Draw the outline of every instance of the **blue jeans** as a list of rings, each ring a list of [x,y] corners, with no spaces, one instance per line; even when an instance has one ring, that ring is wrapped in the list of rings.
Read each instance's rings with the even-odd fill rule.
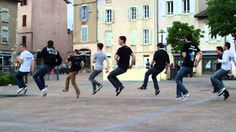
[[[157,90],[159,90],[158,82],[156,77],[157,77],[158,74],[162,72],[162,70],[159,70],[153,67],[149,69],[148,70],[145,74],[144,81],[143,80],[143,85],[142,85],[145,89],[147,87],[149,76],[152,75],[152,79],[154,84],[154,88]]]
[[[91,81],[92,82],[93,90],[96,90],[96,86],[101,86],[101,85],[97,80],[96,82],[95,77],[99,75],[102,71],[103,70],[94,70],[89,77],[89,81]]]
[[[22,72],[18,71],[16,74],[16,81],[19,88],[23,88],[27,87],[23,79],[23,77],[28,75],[29,72]]]
[[[44,76],[49,73],[50,73],[50,72],[52,69],[52,67],[50,67],[47,65],[43,65],[43,66],[39,68],[33,76],[33,78],[37,85],[40,90],[43,90],[45,87],[45,83]]]
[[[222,81],[222,78],[230,72],[230,70],[227,71],[222,69],[220,69],[216,71],[211,77],[211,81],[214,88],[215,89],[218,91],[219,91],[225,87]]]
[[[127,70],[128,69],[124,69],[119,67],[118,67],[111,72],[110,73],[108,76],[108,79],[117,90],[119,87],[123,87],[122,83],[121,83],[117,77],[117,76],[122,74],[126,72]]]
[[[182,66],[178,73],[175,79],[177,86],[177,92],[176,90],[177,97],[181,97],[183,94],[187,94],[188,92],[188,91],[184,85],[183,84],[183,78],[189,74],[192,73],[192,68],[187,67],[183,66],[183,68]]]

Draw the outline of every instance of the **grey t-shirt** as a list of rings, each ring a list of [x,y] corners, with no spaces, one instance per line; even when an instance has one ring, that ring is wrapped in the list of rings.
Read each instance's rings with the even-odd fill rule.
[[[103,64],[104,60],[108,59],[107,58],[106,54],[104,52],[100,51],[99,51],[95,53],[94,52],[93,59],[94,59],[96,63],[95,64],[95,70],[103,70]]]

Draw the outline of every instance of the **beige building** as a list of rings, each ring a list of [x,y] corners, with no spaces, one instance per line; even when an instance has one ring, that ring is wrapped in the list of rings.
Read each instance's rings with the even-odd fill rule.
[[[97,0],[74,0],[74,45],[74,49],[78,49],[82,52],[81,53],[86,55],[86,67],[89,68],[90,68],[91,64],[91,59],[92,53],[96,52],[97,48],[96,49],[97,37],[97,31],[98,33],[97,26]]]
[[[190,25],[194,25],[195,28],[198,28],[205,32],[203,38],[201,38],[200,43],[200,49],[202,50],[203,54],[203,60],[201,64],[195,69],[193,70],[198,74],[196,75],[200,75],[214,72],[215,70],[215,66],[214,62],[216,59],[216,54],[215,52],[216,46],[222,46],[224,43],[225,39],[219,36],[211,37],[210,32],[210,30],[207,24],[207,19],[205,19],[204,12],[205,11],[207,7],[206,0],[163,0],[159,1],[159,7],[163,7],[159,10],[160,15],[159,16],[159,28],[165,31],[163,40],[166,44],[167,30],[170,26],[171,27],[173,22],[175,21],[179,21],[183,23],[187,23]],[[179,55],[172,55],[172,61],[175,65],[180,64],[181,64],[180,57]],[[168,51],[170,52],[170,48],[168,45]]]
[[[16,44],[16,36],[17,18],[17,0],[1,0],[0,3],[0,65],[8,66],[12,64],[11,63],[12,54]]]
[[[18,4],[18,27],[17,34],[18,32],[17,40],[17,44],[25,43],[27,45],[28,49],[35,52],[39,49],[41,49],[47,45],[47,41],[49,40],[53,40],[55,44],[55,47],[59,50],[62,57],[66,58],[68,51],[69,53],[72,49],[72,43],[68,43],[67,20],[67,1],[63,0],[21,0],[22,2]]]
[[[108,54],[110,58],[110,61],[113,67],[116,65],[113,57],[119,47],[118,40],[119,36],[123,35],[127,37],[127,45],[130,46],[133,51],[136,55],[137,60],[135,68],[137,69],[141,68],[144,69],[148,58],[151,61],[154,53],[156,49],[156,45],[158,41],[157,39],[159,34],[158,33],[158,19],[157,8],[158,10],[157,4],[158,6],[157,0],[129,0],[125,1],[119,0],[99,0],[97,6],[98,4],[98,41],[105,43],[105,50]]]

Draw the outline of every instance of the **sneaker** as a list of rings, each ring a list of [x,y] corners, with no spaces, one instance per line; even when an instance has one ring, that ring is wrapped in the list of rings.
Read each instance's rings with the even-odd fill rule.
[[[184,94],[181,99],[181,101],[186,101],[190,95],[189,93],[185,94]]]
[[[27,87],[25,87],[23,91],[23,95],[25,95],[27,92]]]
[[[43,88],[45,89],[41,90],[42,92],[42,97],[48,96],[47,95],[47,88]]]
[[[98,90],[93,90],[92,96],[93,95],[95,95],[97,91]]]
[[[124,88],[123,86],[120,86],[117,91],[116,96],[120,96],[119,95]]]
[[[224,92],[226,89],[225,87],[219,91],[218,96],[221,96]]]
[[[21,88],[17,91],[17,95],[18,95],[26,88]]]
[[[63,89],[62,92],[69,92],[67,90]]]
[[[155,91],[155,95],[158,95],[160,92],[161,91],[156,89]]]
[[[139,88],[138,89],[142,90],[146,90],[146,88],[142,86]]]
[[[224,95],[224,100],[227,100],[230,96],[229,92],[226,90],[225,90],[224,94],[223,97]]]
[[[96,91],[96,92],[100,91],[103,87],[103,85],[100,85]]]
[[[218,92],[215,88],[212,93],[217,93]]]

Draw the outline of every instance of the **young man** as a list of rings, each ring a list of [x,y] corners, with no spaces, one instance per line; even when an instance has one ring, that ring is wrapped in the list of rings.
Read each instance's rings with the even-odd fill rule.
[[[224,94],[224,100],[228,99],[230,95],[223,83],[222,81],[222,77],[223,77],[228,74],[231,70],[232,67],[231,62],[233,58],[232,53],[231,55],[230,47],[231,47],[230,43],[226,42],[224,48],[224,52],[222,58],[223,59],[217,59],[216,63],[218,64],[221,63],[221,68],[214,73],[211,78],[211,80],[212,84],[215,90],[216,88],[218,92],[218,96],[220,96]]]
[[[35,81],[39,89],[42,93],[42,95],[44,98],[47,94],[47,86],[46,88],[45,83],[44,76],[49,73],[50,73],[51,70],[56,66],[60,65],[62,61],[62,59],[58,51],[53,47],[54,43],[53,41],[49,40],[48,43],[47,47],[43,48],[41,52],[40,50],[37,54],[37,58],[43,58],[44,64],[43,66],[39,68],[33,76],[33,78]]]
[[[115,69],[108,75],[108,79],[113,85],[116,89],[116,96],[118,96],[124,88],[123,84],[121,83],[117,77],[117,76],[122,74],[126,72],[128,68],[130,70],[135,63],[135,56],[132,50],[127,46],[126,45],[126,37],[124,36],[120,36],[118,42],[121,47],[118,50],[115,55],[115,59],[117,62],[118,63],[118,67]],[[132,57],[131,65],[130,63],[130,57]]]
[[[28,75],[29,72],[33,73],[34,69],[34,58],[32,54],[33,53],[31,53],[26,49],[26,45],[24,44],[20,44],[20,45],[19,49],[21,53],[20,56],[17,56],[17,61],[19,62],[20,66],[19,70],[16,75],[16,78],[17,84],[19,88],[19,91],[18,89],[17,94],[20,94],[22,91],[24,95],[25,94],[27,93],[27,87],[23,79],[23,77]]]
[[[222,46],[218,46],[216,47],[217,59],[222,59],[223,53],[223,47]],[[221,67],[221,63],[216,63],[216,71],[218,71]],[[214,89],[212,93],[217,93],[218,91],[218,89],[214,87]]]
[[[95,67],[93,72],[91,74],[89,78],[89,81],[93,82],[92,83],[93,88],[93,92],[92,95],[96,94],[103,86],[102,84],[95,80],[95,77],[99,75],[103,70],[103,64],[104,60],[106,60],[107,65],[105,69],[108,74],[109,70],[109,62],[107,58],[107,56],[102,50],[104,45],[102,43],[98,43],[97,46],[97,51],[93,56],[93,63],[95,63]],[[96,88],[97,86],[98,88],[98,89]]]
[[[183,78],[187,75],[191,73],[193,69],[193,67],[198,65],[202,58],[202,54],[198,46],[192,42],[193,39],[191,34],[188,34],[185,38],[185,43],[182,50],[183,62],[182,66],[179,71],[177,75],[175,81],[176,79],[177,89],[177,99],[182,99],[180,100],[184,101],[189,97],[189,93],[185,86],[183,84]],[[195,62],[197,53],[200,55],[198,61]]]
[[[80,91],[80,90],[77,85],[75,81],[76,81],[76,76],[80,70],[81,72],[84,66],[84,63],[82,59],[79,55],[79,51],[76,49],[75,51],[74,49],[73,55],[68,57],[67,61],[70,62],[71,62],[71,66],[69,74],[66,79],[66,84],[65,89],[61,90],[64,92],[68,92],[69,90],[69,83],[71,79],[71,82],[76,92],[76,98],[79,98],[81,92]]]
[[[145,75],[144,79],[143,84],[139,89],[143,90],[147,90],[146,89],[148,83],[148,79],[150,75],[152,75],[152,79],[154,84],[155,94],[156,95],[158,95],[160,91],[159,88],[157,78],[156,78],[158,74],[160,74],[165,68],[166,70],[165,74],[166,73],[167,73],[170,61],[169,59],[169,55],[167,53],[164,49],[164,45],[162,43],[158,43],[160,44],[157,44],[157,50],[154,55],[151,65],[152,66],[145,74]]]

